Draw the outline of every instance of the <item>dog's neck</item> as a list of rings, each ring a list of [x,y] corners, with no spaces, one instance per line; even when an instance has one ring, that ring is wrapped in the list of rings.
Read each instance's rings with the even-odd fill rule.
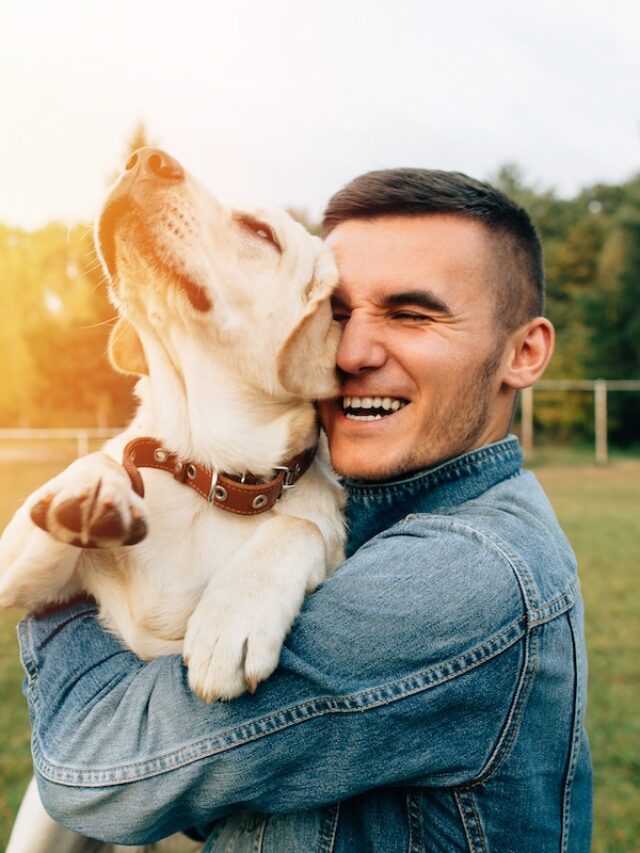
[[[312,403],[299,401],[279,402],[259,392],[227,365],[186,359],[181,360],[180,370],[176,370],[165,352],[147,350],[150,374],[139,381],[136,391],[141,403],[135,422],[136,431],[155,437],[181,457],[232,474],[241,474],[247,470],[259,476],[269,476],[273,468],[315,443],[318,437],[317,417]]]

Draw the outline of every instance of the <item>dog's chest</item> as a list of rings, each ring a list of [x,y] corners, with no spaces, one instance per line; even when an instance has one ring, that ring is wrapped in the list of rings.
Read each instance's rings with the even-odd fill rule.
[[[139,545],[117,550],[117,554],[92,554],[85,575],[87,586],[100,602],[103,621],[113,630],[140,656],[146,658],[180,650],[188,620],[207,586],[221,572],[225,571],[239,550],[254,534],[261,521],[269,516],[243,517],[222,511],[185,486],[174,481],[163,472],[145,472],[146,501],[149,509],[149,534]]]

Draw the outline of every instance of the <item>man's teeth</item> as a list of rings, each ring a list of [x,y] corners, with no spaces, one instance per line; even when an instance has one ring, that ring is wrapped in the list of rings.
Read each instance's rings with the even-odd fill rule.
[[[346,396],[342,398],[342,405],[347,417],[354,418],[361,420],[372,420],[379,419],[398,410],[407,404],[407,402],[398,398],[384,397],[364,397]],[[357,409],[366,410],[376,410],[378,411],[365,414],[354,414]]]

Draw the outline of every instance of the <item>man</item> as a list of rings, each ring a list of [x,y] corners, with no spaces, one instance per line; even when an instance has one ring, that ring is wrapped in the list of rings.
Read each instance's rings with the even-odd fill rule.
[[[320,406],[334,464],[349,486],[350,558],[307,602],[283,649],[279,669],[254,696],[206,707],[190,693],[180,658],[167,657],[143,664],[97,627],[88,604],[21,625],[21,634],[34,732],[34,755],[43,801],[56,819],[88,835],[139,844],[187,827],[200,826],[207,850],[393,853],[397,851],[588,851],[591,827],[591,766],[584,726],[586,674],[581,605],[573,555],[535,478],[522,471],[518,442],[507,435],[518,390],[539,379],[553,350],[553,329],[542,315],[543,281],[540,243],[526,213],[492,188],[457,173],[394,169],[361,176],[332,198],[325,219],[325,233],[337,259],[341,282],[333,302],[344,329],[337,357],[343,395]]]

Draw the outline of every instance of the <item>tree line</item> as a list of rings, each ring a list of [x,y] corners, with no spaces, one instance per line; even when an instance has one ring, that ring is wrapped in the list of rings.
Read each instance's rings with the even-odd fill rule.
[[[71,228],[55,223],[31,232],[0,225],[0,306],[4,320],[0,328],[0,350],[4,367],[0,385],[0,426],[120,426],[132,415],[131,381],[111,370],[106,357],[107,340],[115,314],[95,251],[90,227],[81,224]],[[529,185],[517,167],[507,164],[491,180],[529,210],[546,247],[547,313],[557,329],[557,349],[546,378],[583,379],[639,379],[640,371],[640,174],[621,184],[597,184],[584,189],[571,198],[562,198],[552,190]],[[558,439],[589,439],[593,426],[591,395],[573,392],[541,395],[536,406],[537,425]],[[639,441],[640,393],[610,394],[610,438],[621,446]],[[130,148],[145,141],[139,129]]]
[[[501,169],[493,181],[528,210],[540,233],[544,245],[547,291],[547,314],[557,328],[556,352],[544,378],[585,379],[640,379],[640,193],[640,174],[621,184],[596,184],[582,190],[574,198],[562,199],[550,190],[538,190],[527,185],[517,167],[510,165]],[[537,415],[541,426],[558,438],[570,439],[591,437],[593,429],[593,399],[589,393],[541,394]],[[609,395],[609,434],[612,441],[623,447],[636,443],[640,437],[640,393],[618,392]]]

